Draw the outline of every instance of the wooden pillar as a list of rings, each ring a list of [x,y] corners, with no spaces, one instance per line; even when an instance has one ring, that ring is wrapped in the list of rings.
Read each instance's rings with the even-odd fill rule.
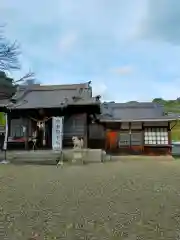
[[[86,137],[87,141],[86,148],[90,147],[89,146],[89,124],[90,124],[89,120],[89,116],[90,115],[86,114]]]
[[[169,146],[173,143],[172,142],[171,129],[170,122],[168,122],[168,144]],[[168,153],[171,154],[172,151],[172,147],[169,147],[169,149]]]
[[[8,127],[8,138],[11,134],[10,135],[11,132],[11,118],[12,120],[11,113],[9,112],[7,113]]]
[[[144,153],[145,137],[145,132],[144,123],[142,121],[142,139],[143,137],[142,146],[142,153]]]
[[[170,146],[172,139],[171,138],[171,134],[170,123],[168,121],[168,143]]]
[[[84,115],[84,126],[85,124],[84,129],[84,148],[87,148],[88,146],[88,117],[86,112]]]
[[[5,154],[7,149],[8,145],[7,147],[8,141],[9,131],[8,126],[9,128],[9,120],[8,113],[6,113],[5,117],[6,115],[6,123],[5,134],[3,148],[5,150]],[[6,153],[5,155],[5,161],[6,159]]]
[[[132,134],[131,130],[132,132],[131,125],[132,125],[130,121],[129,123],[129,136],[130,140],[129,138],[129,143],[130,147],[129,145],[130,154],[132,151],[132,147],[131,144],[132,146],[131,137],[131,132]]]
[[[106,150],[106,125],[102,123],[103,129],[103,135],[102,146],[103,150]]]
[[[24,119],[23,123],[24,121],[25,130],[26,128],[25,135],[25,150],[28,150],[28,145],[29,131],[29,119],[27,118],[28,119]]]

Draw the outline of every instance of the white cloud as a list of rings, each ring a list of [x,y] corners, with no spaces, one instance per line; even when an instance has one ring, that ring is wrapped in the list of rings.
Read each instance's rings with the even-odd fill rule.
[[[101,95],[101,99],[102,99],[106,98],[107,90],[108,90],[106,84],[104,82],[100,81],[99,81],[95,80],[97,81],[92,81],[92,84],[93,96]]]
[[[166,82],[161,83],[159,82],[153,84],[156,86],[157,90],[157,97],[161,97],[165,99],[177,99],[175,98],[180,97],[180,90],[179,92],[180,86],[180,79],[178,79],[180,78],[176,79]]]
[[[119,75],[127,75],[132,73],[133,69],[132,67],[127,65],[127,66],[116,67],[109,70],[113,73],[115,73]]]
[[[142,42],[137,49],[137,43],[134,39],[136,36],[138,27],[147,10],[147,0],[126,0],[128,1],[116,0],[112,1],[106,0],[94,0],[90,1],[76,0],[53,0],[55,1],[46,0],[42,5],[42,2],[33,0],[26,3],[21,0],[14,1],[10,0],[1,0],[0,11],[2,22],[7,24],[7,36],[11,39],[17,39],[23,46],[22,52],[24,55],[22,72],[24,73],[30,67],[35,66],[40,81],[48,83],[60,83],[85,81],[91,79],[92,74],[97,75],[92,82],[93,90],[93,95],[102,95],[103,100],[129,101],[132,100],[145,101],[150,100],[155,97],[172,98],[179,96],[180,83],[179,79],[173,80],[169,82],[164,82],[162,77],[161,81],[153,80],[154,76],[150,79],[148,70],[143,76],[139,76],[131,66],[118,66],[118,63],[127,62],[132,62],[134,57],[138,59],[139,53],[143,56],[141,60],[142,71],[146,71],[144,67],[148,65],[144,59],[149,57],[151,51],[150,47],[146,52],[147,45],[142,50]],[[163,54],[164,48],[161,54],[157,54],[159,47],[153,51],[155,57],[150,59],[160,56],[157,61],[163,63],[162,58],[169,58],[169,54]],[[65,59],[65,55],[74,51],[76,49],[76,54],[71,58]],[[126,44],[126,48],[132,47],[133,51],[128,51],[122,48],[122,44]],[[117,68],[111,69],[108,73],[109,66],[117,66]],[[179,51],[176,56],[175,63],[179,58]],[[174,59],[175,53],[173,55],[170,59]],[[108,58],[108,62],[103,60]]]
[[[146,79],[142,76],[141,76],[134,78],[134,76],[128,79],[124,80],[120,82],[116,79],[111,89],[111,93],[109,98],[107,99],[112,99],[110,100],[118,102],[137,101],[152,101],[152,99],[159,97],[168,100],[175,99],[180,96],[179,90],[180,88],[180,79],[176,79],[174,80],[161,82],[156,79],[150,79],[146,78]]]
[[[30,1],[26,1],[18,0],[14,1],[10,0],[1,0],[0,8],[1,16],[1,22],[2,20],[8,23],[13,23],[13,20],[15,20],[22,24],[21,25],[21,26],[25,24],[25,26],[38,24],[39,25],[47,25],[51,22],[53,24],[55,20],[57,21],[61,19],[59,15],[61,6],[60,7],[60,3],[58,0],[54,0],[53,3],[51,0],[47,0],[43,2],[34,0]],[[22,19],[26,21],[21,22]],[[11,18],[9,18],[9,15],[11,15]],[[18,25],[17,28],[19,27]]]
[[[119,45],[121,43],[128,40],[131,37],[131,41],[138,28],[139,23],[144,15],[144,9],[146,5],[147,0],[135,0],[137,1],[129,0],[124,1],[120,0],[115,0],[112,2],[108,0],[93,0],[89,1],[79,0],[67,0],[65,1],[61,0],[61,4],[60,13],[62,30],[69,26],[73,28],[83,35],[87,35],[90,37],[94,36],[95,38],[99,37],[104,38],[109,38]]]
[[[168,42],[171,44],[180,45],[180,32],[179,28],[180,22],[180,1],[176,0],[149,0],[148,5],[146,10],[146,14],[142,20],[140,27],[141,27],[140,32],[140,37],[148,39],[163,42]]]
[[[78,37],[77,33],[73,32],[70,32],[61,37],[59,46],[60,50],[61,53],[65,53],[70,51],[74,49],[73,48],[75,45],[78,38]]]

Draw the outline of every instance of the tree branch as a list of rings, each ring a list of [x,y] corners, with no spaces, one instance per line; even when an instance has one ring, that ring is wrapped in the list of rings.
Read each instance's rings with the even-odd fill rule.
[[[7,71],[11,70],[20,69],[19,57],[20,53],[20,49],[18,44],[16,41],[12,43],[9,42],[3,35],[3,29],[2,31],[3,26],[0,26],[0,70]]]
[[[35,73],[30,71],[18,80],[14,81],[15,84],[18,83],[33,84],[34,83],[36,79],[35,78]]]
[[[4,25],[0,25],[0,71],[4,71],[2,72],[13,70],[19,70],[21,67],[19,60],[19,55],[21,54],[19,45],[16,41],[12,43],[7,40],[5,36],[4,38]],[[34,72],[29,71],[29,72],[22,77],[18,80],[13,81],[13,83],[16,85],[20,84],[31,85],[37,83],[36,81]]]

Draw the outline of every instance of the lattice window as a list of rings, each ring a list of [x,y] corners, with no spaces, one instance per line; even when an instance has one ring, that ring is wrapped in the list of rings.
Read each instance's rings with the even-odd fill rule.
[[[144,138],[146,146],[147,145],[168,145],[168,132],[167,128],[145,128]]]

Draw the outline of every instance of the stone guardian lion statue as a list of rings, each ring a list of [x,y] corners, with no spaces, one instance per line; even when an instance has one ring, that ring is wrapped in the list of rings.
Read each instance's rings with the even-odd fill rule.
[[[73,146],[74,144],[73,148],[76,149],[82,149],[84,146],[84,142],[82,138],[80,140],[77,136],[73,136],[72,138]]]

